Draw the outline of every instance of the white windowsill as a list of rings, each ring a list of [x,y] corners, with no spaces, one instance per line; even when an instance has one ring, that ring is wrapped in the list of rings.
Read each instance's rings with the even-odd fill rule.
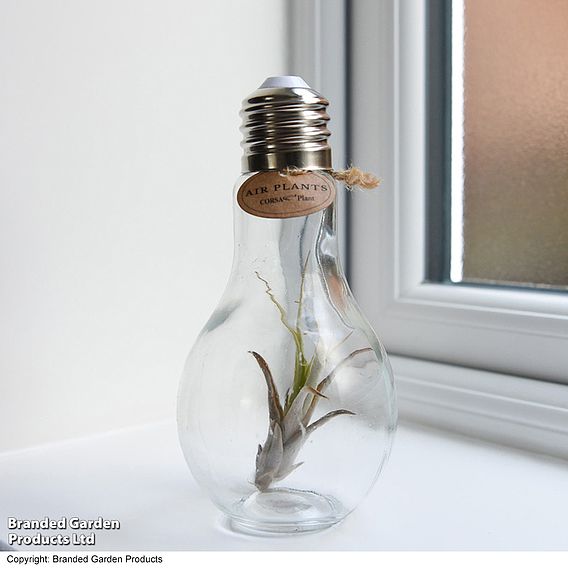
[[[221,516],[191,478],[179,450],[174,423],[169,422],[0,455],[0,501],[3,520],[0,525],[0,539],[7,540],[6,516],[28,519],[68,516],[121,520],[121,530],[98,532],[97,550],[306,550],[389,550],[564,549],[567,545],[563,514],[568,508],[568,463],[409,424],[400,427],[389,465],[366,501],[343,523],[319,534],[274,538],[245,536],[229,531]]]
[[[397,356],[390,356],[396,378],[400,413],[404,418],[420,423],[520,449],[568,459],[568,386],[549,382]]]

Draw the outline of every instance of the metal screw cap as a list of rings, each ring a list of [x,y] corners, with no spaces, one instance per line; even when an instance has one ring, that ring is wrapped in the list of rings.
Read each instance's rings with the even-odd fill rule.
[[[329,103],[323,96],[308,86],[300,77],[290,76],[269,77],[260,87],[244,100],[241,112],[244,155],[242,161],[243,171],[280,170],[289,167],[312,170],[331,169],[331,149],[328,143],[330,132],[326,126],[329,119],[326,109]]]

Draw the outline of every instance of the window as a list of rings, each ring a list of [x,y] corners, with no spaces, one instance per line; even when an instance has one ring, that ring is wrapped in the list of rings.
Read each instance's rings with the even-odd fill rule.
[[[546,14],[532,15],[536,2],[511,0],[495,3],[476,0],[452,3],[441,0],[373,3],[365,1],[352,3],[352,92],[351,141],[353,162],[378,172],[384,180],[382,193],[351,199],[351,278],[355,292],[391,353],[555,382],[567,382],[568,320],[567,267],[567,138],[565,73],[566,11],[563,2],[546,2]],[[530,46],[525,44],[522,59],[514,55],[525,31],[526,21],[532,21]],[[553,94],[555,111],[542,101],[536,112],[528,112],[541,98],[550,101]],[[515,77],[524,71],[531,72],[536,86]],[[554,34],[542,29],[554,21]],[[465,43],[456,40],[465,28]],[[559,14],[549,14],[555,4]],[[541,69],[544,59],[550,70]]]
[[[565,2],[524,0],[456,0],[430,2],[426,14],[428,31],[426,50],[428,61],[427,78],[427,164],[431,203],[429,243],[431,280],[473,284],[508,285],[540,289],[568,290],[568,100],[568,68],[565,55],[568,51],[568,6]],[[436,227],[438,223],[446,224],[443,231]],[[446,215],[439,213],[447,203]]]

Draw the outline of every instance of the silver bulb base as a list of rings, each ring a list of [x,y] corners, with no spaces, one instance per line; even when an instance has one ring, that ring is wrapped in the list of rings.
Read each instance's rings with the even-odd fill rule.
[[[242,163],[243,172],[248,172],[294,168],[313,170],[327,170],[332,168],[331,149],[328,143],[330,132],[327,127],[329,119],[326,108],[330,102],[297,77],[276,77],[269,79],[257,90],[244,100],[241,112],[243,140],[242,145],[244,152]]]

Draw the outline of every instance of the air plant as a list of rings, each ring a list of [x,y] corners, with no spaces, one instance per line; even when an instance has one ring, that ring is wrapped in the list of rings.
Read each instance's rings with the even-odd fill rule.
[[[322,379],[317,381],[325,369],[325,363],[319,355],[316,348],[311,358],[306,356],[303,334],[300,327],[303,305],[305,265],[301,280],[295,327],[289,323],[286,312],[277,299],[268,282],[257,271],[256,276],[264,283],[267,295],[278,310],[281,321],[292,337],[295,349],[294,376],[282,402],[271,371],[267,362],[259,353],[250,350],[263,374],[267,387],[269,423],[268,433],[264,444],[259,444],[256,456],[255,485],[261,491],[267,490],[275,482],[282,480],[303,464],[296,459],[302,447],[313,432],[339,415],[356,415],[352,411],[344,409],[333,410],[313,421],[312,419],[320,400],[329,398],[324,393],[341,368],[346,364],[361,354],[371,352],[371,348],[356,349],[344,358]],[[350,332],[336,347],[342,344],[351,336]]]

